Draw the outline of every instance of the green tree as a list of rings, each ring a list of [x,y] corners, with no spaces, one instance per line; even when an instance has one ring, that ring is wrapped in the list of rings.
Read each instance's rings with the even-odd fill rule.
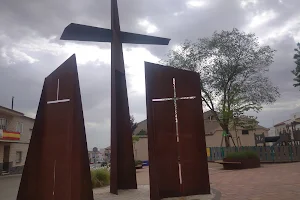
[[[296,83],[292,85],[295,87],[299,87],[300,85],[300,43],[297,43],[297,48],[293,50],[296,52],[294,55],[295,62],[296,66],[295,70],[292,71],[292,73],[297,77],[293,79]]]
[[[254,34],[249,34],[241,32],[236,28],[231,31],[226,31],[216,32],[209,38],[201,38],[196,42],[186,41],[175,50],[171,50],[168,55],[168,59],[162,63],[177,68],[191,70],[199,73],[201,78],[202,99],[206,107],[212,110],[221,127],[226,133],[225,142],[226,146],[230,146],[229,139],[229,125],[233,117],[239,117],[248,111],[254,111],[258,112],[262,109],[262,105],[274,103],[279,96],[278,88],[273,86],[266,74],[273,60],[275,51],[268,46],[260,46],[257,39]]]
[[[130,118],[130,122],[132,134],[133,134],[134,131],[137,127],[137,123],[136,123],[134,118],[131,114]]]

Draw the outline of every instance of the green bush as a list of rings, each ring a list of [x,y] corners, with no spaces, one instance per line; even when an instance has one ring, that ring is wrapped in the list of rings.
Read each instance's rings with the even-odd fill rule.
[[[144,163],[140,160],[135,160],[135,166],[142,165]]]
[[[226,158],[239,159],[248,159],[255,158],[259,159],[259,158],[256,152],[252,151],[245,151],[241,152],[236,152],[228,153],[226,157]]]
[[[110,172],[105,168],[101,168],[99,169],[91,170],[91,176],[93,188],[101,187],[109,185],[110,179]]]

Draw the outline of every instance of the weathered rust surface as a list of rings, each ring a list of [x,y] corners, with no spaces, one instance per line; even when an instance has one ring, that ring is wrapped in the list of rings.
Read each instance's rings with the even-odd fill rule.
[[[135,164],[134,160],[132,140],[132,135],[130,123],[130,116],[129,111],[127,90],[122,45],[120,38],[120,28],[117,3],[117,0],[112,0],[111,11],[112,18],[111,25],[112,30],[111,61],[111,79],[112,83],[111,96],[111,121],[112,125],[111,130],[111,163],[112,173],[110,184],[110,192],[114,194],[118,194],[118,189],[137,189]]]
[[[61,37],[62,40],[92,41],[95,42],[111,42],[111,167],[110,188],[110,192],[114,194],[118,194],[118,189],[136,189],[137,187],[132,142],[132,135],[130,127],[130,119],[126,84],[124,62],[123,58],[122,43],[147,44],[168,45],[170,39],[124,32],[120,31],[120,26],[117,2],[117,0],[111,0],[111,29],[112,30],[78,24],[70,23],[65,29]]]
[[[41,200],[63,199],[66,200],[92,200],[93,196],[90,172],[85,130],[80,91],[75,54],[65,62],[45,79],[36,119],[33,130],[26,161],[18,193],[17,200]],[[50,101],[66,99],[70,101],[62,102],[58,102],[51,104],[47,104]],[[58,90],[58,78],[59,80],[59,93]]]
[[[147,115],[148,143],[149,154],[150,186],[150,196],[151,200],[158,200],[162,198],[180,196],[186,196],[200,194],[210,194],[210,189],[206,150],[201,94],[199,75],[196,73],[150,63],[146,62],[145,67],[146,89]],[[196,99],[182,100],[177,100],[177,106],[179,141],[178,145],[176,138],[175,110],[173,101],[152,102],[152,99],[172,98],[174,95],[172,81],[174,77],[176,80],[176,87],[177,97],[185,97],[196,96]],[[180,157],[182,184],[180,184],[178,165],[177,159]]]
[[[164,102],[157,102],[153,105],[154,133],[153,131],[154,139],[155,163],[158,163],[156,172],[158,177],[159,191],[159,196],[163,198],[166,197],[173,197],[180,196],[180,190],[178,166],[177,146],[174,116],[174,106],[172,101],[168,101]]]
[[[192,96],[196,96],[196,99],[186,100],[181,100],[177,101],[179,138],[180,160],[182,167],[182,178],[183,182],[182,187],[182,195],[187,196],[199,194],[209,194],[210,190],[207,159],[206,148],[204,125],[202,105],[200,82],[199,74],[193,72],[181,70],[176,71],[173,75],[176,79],[176,91],[178,97]]]

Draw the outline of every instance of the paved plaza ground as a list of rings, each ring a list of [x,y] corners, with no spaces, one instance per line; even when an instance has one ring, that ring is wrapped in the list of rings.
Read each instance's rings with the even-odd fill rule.
[[[222,170],[220,164],[209,163],[210,179],[212,187],[220,191],[222,200],[296,200],[300,199],[300,163],[272,164],[264,164],[261,168],[253,169],[230,171]],[[20,176],[9,176],[5,177],[0,177],[0,200],[15,200],[16,198],[18,187],[20,180]],[[149,183],[148,172],[148,168],[137,170],[137,180],[142,190]],[[94,189],[95,200],[100,200],[101,194],[109,191],[109,188]],[[134,199],[130,194],[129,193],[129,198]],[[109,200],[109,198],[105,199]]]

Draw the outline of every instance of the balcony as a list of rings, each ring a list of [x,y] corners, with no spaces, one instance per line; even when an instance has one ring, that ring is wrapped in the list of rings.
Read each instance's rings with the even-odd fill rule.
[[[19,141],[20,139],[20,132],[15,132],[6,130],[0,129],[0,141]]]

